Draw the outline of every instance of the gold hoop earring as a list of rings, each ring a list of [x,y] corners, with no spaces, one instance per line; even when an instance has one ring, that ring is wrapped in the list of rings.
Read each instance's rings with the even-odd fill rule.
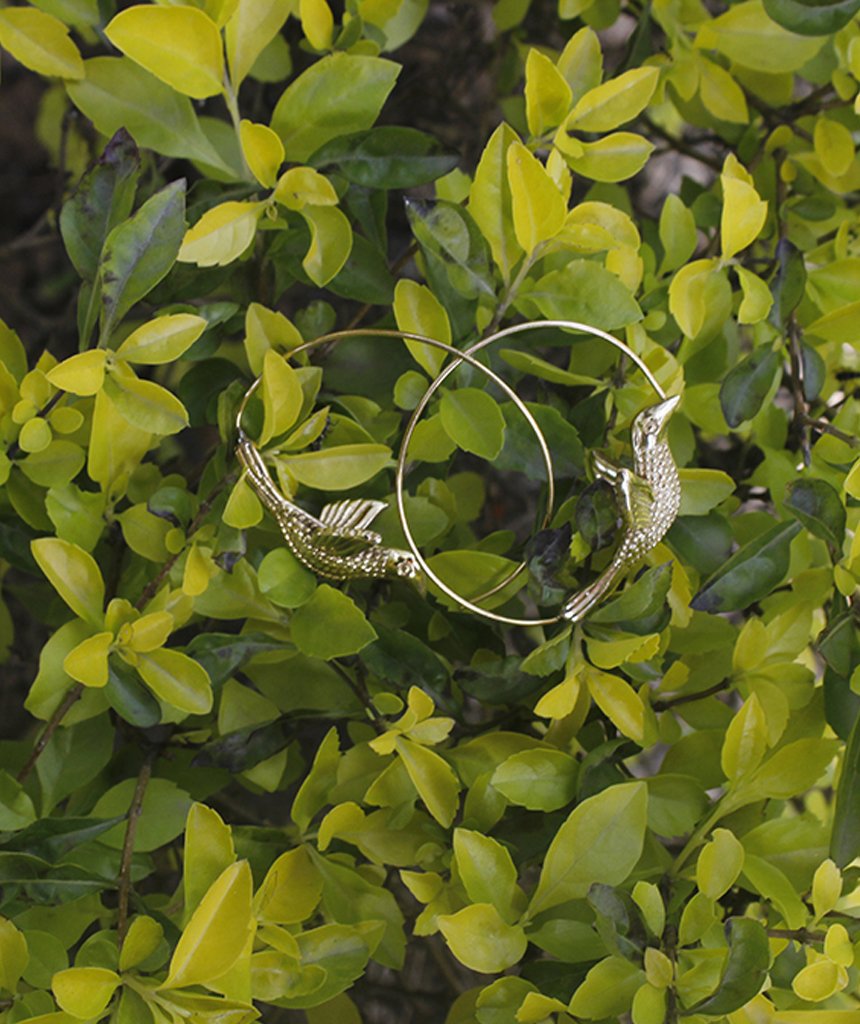
[[[273,480],[257,446],[244,431],[242,418],[249,401],[260,384],[263,376],[258,376],[246,391],[236,415],[237,444],[236,453],[248,479],[263,504],[277,520],[288,546],[297,559],[316,574],[335,580],[388,577],[417,580],[420,576],[420,561],[416,561],[414,552],[385,547],[379,534],[369,528],[371,523],[386,506],[385,502],[372,499],[348,499],[327,504],[317,518],[284,496]],[[553,514],[555,493],[552,457],[545,437],[531,412],[512,387],[470,353],[421,334],[387,329],[357,328],[327,334],[303,343],[285,354],[291,358],[325,345],[359,337],[379,337],[420,342],[456,357],[454,368],[465,363],[480,371],[512,401],[536,435],[547,476],[547,505],[540,528],[548,526]],[[523,561],[500,583],[475,599],[481,600],[499,591],[526,567]],[[402,496],[398,500],[398,509],[404,506]],[[410,531],[410,543],[415,544]]]
[[[518,626],[549,626],[563,621],[577,622],[612,589],[621,576],[659,542],[671,526],[680,507],[680,483],[677,469],[665,436],[666,426],[680,400],[679,396],[668,397],[645,362],[623,342],[602,330],[580,322],[561,320],[543,320],[516,325],[499,330],[459,353],[454,360],[441,370],[419,401],[404,431],[395,472],[396,503],[402,531],[415,564],[439,590],[466,610],[495,622]],[[660,401],[638,413],[632,424],[633,470],[618,466],[599,456],[593,458],[594,474],[610,483],[615,493],[624,526],[622,539],[609,565],[591,585],[568,596],[558,614],[547,617],[519,617],[503,615],[481,607],[475,602],[481,598],[467,599],[445,583],[430,567],[418,548],[408,521],[405,503],[404,482],[409,446],[420,418],[437,390],[462,362],[468,362],[478,352],[505,338],[539,328],[557,328],[587,334],[607,342],[627,356],[643,374]]]

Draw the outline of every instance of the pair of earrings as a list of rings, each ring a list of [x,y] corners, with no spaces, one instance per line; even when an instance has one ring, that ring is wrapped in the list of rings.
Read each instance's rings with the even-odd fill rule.
[[[657,545],[672,525],[680,505],[680,481],[667,440],[667,426],[680,398],[668,397],[644,361],[618,338],[590,325],[564,320],[538,320],[501,329],[462,351],[433,338],[409,332],[365,328],[329,333],[302,344],[289,352],[290,358],[326,345],[362,336],[416,341],[443,351],[453,358],[436,376],[414,409],[404,431],[397,459],[395,478],[397,512],[408,550],[384,547],[381,536],[369,527],[387,503],[370,499],[346,499],[326,505],[317,518],[286,498],[275,484],[258,448],[243,430],[242,415],[261,378],[256,378],[247,391],[237,413],[237,455],[253,488],[276,519],[294,556],[315,573],[336,581],[367,577],[420,580],[423,576],[466,611],[506,625],[531,626],[580,621],[648,551]],[[636,415],[631,427],[632,469],[618,466],[595,453],[591,459],[595,476],[608,482],[614,490],[622,521],[621,539],[609,564],[593,583],[567,597],[558,613],[549,617],[512,617],[481,607],[477,602],[499,591],[526,567],[524,562],[487,593],[470,600],[442,581],[422,555],[409,524],[405,502],[405,478],[409,449],[417,424],[437,390],[464,363],[483,374],[511,400],[536,437],[547,475],[547,505],[540,528],[550,525],[555,497],[552,455],[544,433],[520,396],[491,369],[476,359],[476,354],[502,339],[540,328],[564,329],[597,337],[624,353],[639,369],[659,400]]]

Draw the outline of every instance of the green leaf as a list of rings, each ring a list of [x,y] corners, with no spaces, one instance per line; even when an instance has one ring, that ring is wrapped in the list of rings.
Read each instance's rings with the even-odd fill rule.
[[[316,589],[317,583],[315,576],[306,568],[299,561],[286,547],[270,551],[264,557],[258,568],[257,577],[261,592],[276,605],[291,609],[298,608],[310,598]]]
[[[429,288],[409,279],[402,279],[397,282],[394,292],[393,311],[399,330],[423,335],[451,345],[451,325],[445,308]],[[405,345],[418,364],[433,378],[438,374],[446,358],[446,351],[411,339],[404,339]]]
[[[68,84],[67,91],[72,101],[103,135],[111,136],[124,127],[141,148],[151,149],[166,156],[195,160],[236,178],[239,173],[223,161],[204,133],[189,98],[181,95],[126,57],[97,57],[84,62],[85,78]]]
[[[734,917],[729,919],[729,953],[717,989],[712,995],[690,1008],[689,1012],[720,1016],[733,1012],[748,1003],[760,990],[766,978],[770,961],[770,954],[767,933],[761,924],[751,919]]]
[[[396,749],[419,795],[432,816],[445,828],[450,827],[458,808],[458,797],[460,786],[457,777],[446,761],[437,753],[402,736],[397,736],[395,744]]]
[[[32,801],[23,788],[21,784],[6,771],[0,769],[0,830],[7,831],[16,831],[32,824],[36,819],[36,814]]]
[[[848,24],[860,9],[860,0],[800,0],[764,0],[764,7],[768,15],[781,26],[791,32],[808,36],[827,36],[835,33]]]
[[[647,789],[643,781],[612,786],[581,802],[569,816],[553,838],[545,856],[538,885],[529,906],[529,915],[533,918],[537,914],[572,899],[583,898],[594,881],[616,886],[626,880],[639,858],[644,840],[647,817]]]
[[[460,962],[471,969],[483,973],[498,973],[517,963],[525,953],[528,942],[521,926],[506,924],[494,906],[488,903],[475,903],[453,914],[437,916],[437,922],[450,949]]]
[[[186,921],[215,881],[236,859],[231,830],[223,821],[217,812],[201,803],[194,803],[189,810],[185,828],[183,859],[183,889],[185,916]]]
[[[552,270],[522,291],[522,298],[547,318],[572,320],[585,323],[609,331],[635,323],[643,318],[639,307],[628,289],[617,276],[593,260],[576,259],[566,262],[562,269]]]
[[[695,41],[696,46],[707,49],[716,49],[732,61],[756,71],[775,74],[797,71],[817,54],[824,43],[823,39],[806,38],[786,30],[770,18],[761,0],[744,0],[714,19],[707,19],[701,23]]]
[[[390,463],[391,449],[386,446],[377,444],[349,444],[295,455],[281,456],[278,460],[300,484],[326,491],[349,490],[369,480]]]
[[[364,132],[338,137],[315,151],[310,163],[317,168],[336,166],[342,175],[350,182],[364,187],[384,189],[406,189],[431,182],[451,171],[458,163],[458,156],[443,152],[439,143],[433,136],[411,127],[381,126]]]
[[[166,186],[146,201],[133,216],[113,229],[106,238],[99,267],[102,311],[102,333],[108,338],[114,327],[134,304],[147,295],[166,275],[175,262],[185,228],[185,180],[181,179]]]
[[[610,625],[641,635],[645,635],[654,631],[652,620],[662,614],[672,580],[672,568],[670,562],[647,569],[633,584],[626,587],[621,595],[603,604],[595,611],[590,614],[588,620],[589,624]]]
[[[349,257],[353,242],[352,228],[348,219],[342,211],[333,206],[315,206],[307,205],[300,211],[311,232],[311,245],[302,260],[302,267],[313,283],[321,287],[326,284],[340,272]]]
[[[276,37],[294,5],[292,0],[238,0],[225,28],[226,50],[233,88],[238,92],[240,84],[252,69],[257,59]]]
[[[719,505],[735,491],[735,482],[727,473],[717,470],[698,468],[681,468],[679,472],[682,493],[679,516],[704,516]]]
[[[188,416],[184,406],[170,391],[153,381],[139,379],[129,368],[127,372],[110,374],[105,381],[104,394],[125,421],[141,431],[148,431],[166,436],[177,433],[188,426]]]
[[[376,632],[350,597],[326,584],[320,584],[308,601],[295,611],[291,620],[291,637],[296,646],[305,654],[327,660],[356,653],[377,638]]]
[[[135,852],[150,852],[170,842],[183,832],[191,802],[189,796],[172,781],[161,778],[152,778],[145,791],[135,839]],[[127,817],[137,782],[136,778],[128,778],[104,791],[91,811],[93,818]],[[125,821],[121,822],[102,835],[99,841],[113,850],[121,850],[125,839]]]
[[[654,149],[654,144],[642,136],[631,132],[616,132],[594,142],[582,142],[579,147],[582,152],[566,157],[568,163],[575,174],[601,182],[618,182],[626,180],[637,174],[645,165]]]
[[[103,691],[109,704],[123,720],[138,728],[148,728],[158,723],[161,718],[161,707],[150,691],[142,684],[136,672],[115,654],[108,661],[109,672],[108,681]]]
[[[83,1020],[97,1019],[102,1016],[121,981],[120,977],[116,972],[100,967],[74,967],[56,973],[52,979],[51,986],[58,1003],[62,1009],[76,1018]]]
[[[337,52],[321,58],[291,82],[280,98],[272,116],[271,126],[283,140],[288,161],[304,162],[331,139],[371,128],[399,74],[400,66],[392,61],[370,56]]]
[[[517,871],[508,850],[493,838],[465,828],[456,828],[454,832],[453,843],[454,855],[459,876],[471,901],[475,903],[491,903],[505,920],[510,920],[515,916],[514,903],[519,893],[517,885]]]
[[[159,698],[175,708],[188,714],[204,714],[212,708],[213,698],[211,683],[205,669],[186,654],[172,649],[159,649],[146,653],[136,654],[136,666],[142,679]]]
[[[834,817],[830,841],[830,855],[838,867],[844,868],[860,854],[860,717],[858,717],[851,732],[843,757],[839,781],[836,792]]]
[[[245,948],[252,923],[252,877],[247,861],[239,861],[225,869],[209,888],[184,929],[171,959],[167,979],[161,987],[165,989],[204,985],[226,973]]]
[[[750,783],[756,793],[768,798],[779,799],[789,799],[811,789],[822,776],[838,751],[838,744],[832,740],[807,738],[788,743],[767,759],[755,774]]]
[[[29,957],[27,943],[24,936],[11,921],[4,918],[0,920],[0,988],[15,993],[20,978],[28,963]]]
[[[432,202],[408,198],[405,203],[409,224],[427,262],[428,280],[433,288],[440,277],[460,296],[470,300],[480,295],[493,296],[495,291],[491,272],[489,247],[470,213],[458,205],[440,200]]]
[[[59,19],[48,13],[32,7],[13,8],[9,7],[0,11],[0,45],[24,66],[42,75],[60,77],[66,79],[81,79],[84,74],[84,67],[78,48],[69,37],[68,28]]]
[[[506,158],[514,231],[520,247],[528,254],[532,254],[540,244],[554,237],[562,228],[567,211],[567,203],[559,188],[544,166],[522,143],[514,142],[508,148]]]
[[[0,851],[0,882],[3,886],[16,889],[20,888],[20,892],[35,903],[49,905],[76,900],[90,893],[98,893],[111,886],[104,878],[74,864],[52,864],[38,857],[24,853]]]
[[[440,405],[441,422],[448,436],[461,448],[487,460],[494,460],[500,453],[504,443],[505,421],[499,404],[486,392],[477,388],[462,388],[455,390],[445,390]]]
[[[584,980],[578,987],[570,1001],[569,1009],[572,1014],[589,1020],[619,1017],[629,1009],[634,995],[645,979],[642,970],[629,961],[618,956],[611,956],[602,960],[589,970]]]
[[[565,123],[565,129],[586,132],[608,132],[638,116],[650,102],[659,81],[659,70],[655,67],[642,67],[627,71],[608,81],[591,89],[580,98]]]
[[[489,244],[493,258],[505,281],[509,280],[511,271],[522,252],[514,230],[511,191],[507,173],[506,155],[509,148],[518,138],[508,124],[502,123],[493,133],[487,143],[477,167],[469,197],[468,210]]]
[[[55,589],[76,615],[97,628],[102,625],[105,588],[99,568],[92,556],[77,545],[57,538],[41,538],[31,542],[31,550],[36,561]]]
[[[803,298],[807,280],[807,275],[803,253],[799,250],[787,239],[783,238],[778,242],[777,249],[778,269],[771,286],[775,304],[771,307],[770,321],[778,328],[787,322],[791,314]]]
[[[527,54],[525,72],[526,79],[525,86],[526,115],[529,131],[532,136],[540,136],[548,130],[559,125],[568,113],[573,97],[571,87],[554,63],[538,49],[532,48]]]
[[[578,773],[578,764],[570,755],[551,749],[536,748],[513,754],[500,764],[491,777],[491,784],[512,803],[529,809],[547,812],[557,810],[569,804],[575,796]]]
[[[323,888],[323,879],[305,847],[297,847],[279,856],[270,867],[255,897],[255,914],[259,921],[276,924],[295,924],[306,920],[313,912],[321,899]]]
[[[64,245],[75,268],[85,281],[94,281],[104,241],[109,232],[130,214],[140,171],[140,156],[134,141],[127,131],[121,128],[111,138],[97,162],[84,176],[71,196],[62,207],[59,223]]]
[[[785,506],[810,532],[826,541],[837,550],[841,549],[846,527],[846,510],[837,491],[824,480],[810,479],[798,479],[788,484]]]
[[[678,195],[669,194],[664,201],[659,220],[659,236],[664,252],[661,267],[662,272],[675,270],[687,262],[696,250],[697,244],[697,234],[694,216]]]
[[[180,358],[197,340],[207,327],[207,321],[203,317],[190,314],[173,314],[158,317],[138,328],[125,338],[117,350],[117,355],[132,363],[150,365],[158,365],[172,362]]]
[[[829,312],[817,319],[806,328],[807,333],[821,338],[827,341],[851,345],[856,341],[856,327],[857,319],[860,314],[860,300],[849,303]]]
[[[784,579],[789,567],[790,543],[802,528],[798,522],[786,522],[774,525],[739,549],[704,585],[691,601],[691,609],[710,613],[742,610],[770,593]]]

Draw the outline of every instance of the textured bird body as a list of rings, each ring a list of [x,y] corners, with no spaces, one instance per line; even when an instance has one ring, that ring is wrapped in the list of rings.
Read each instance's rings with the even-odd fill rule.
[[[562,610],[562,618],[577,623],[618,582],[619,578],[660,542],[676,518],[680,505],[681,491],[678,471],[665,436],[668,420],[678,403],[677,396],[643,411],[634,421],[632,433],[633,470],[617,466],[597,455],[593,460],[596,476],[612,484],[620,510],[623,528],[622,540],[610,563],[593,583],[568,599]]]
[[[418,576],[417,564],[409,552],[383,546],[381,535],[369,529],[371,522],[387,507],[385,502],[368,499],[342,500],[328,505],[315,517],[284,497],[275,486],[258,450],[246,437],[240,435],[237,454],[255,491],[277,521],[289,548],[299,561],[316,574],[334,580],[345,580],[369,577],[414,578]]]

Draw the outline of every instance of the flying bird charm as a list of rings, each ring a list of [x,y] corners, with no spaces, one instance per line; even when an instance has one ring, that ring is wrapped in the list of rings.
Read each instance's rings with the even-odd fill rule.
[[[415,579],[419,576],[418,566],[409,552],[384,546],[380,535],[368,528],[376,516],[387,507],[386,502],[370,499],[341,500],[325,506],[317,518],[285,498],[274,484],[257,448],[244,434],[240,433],[237,448],[237,455],[246,472],[248,479],[264,505],[272,512],[280,527],[289,548],[299,561],[316,574],[334,580],[347,580],[367,577]]]
[[[668,422],[680,400],[677,395],[641,411],[634,420],[631,433],[634,470],[617,466],[597,455],[592,458],[596,476],[611,484],[618,502],[624,527],[622,542],[608,566],[594,582],[570,598],[562,609],[562,619],[577,623],[615,584],[623,573],[633,566],[662,539],[676,518],[680,505],[681,491],[678,471],[666,438]]]

